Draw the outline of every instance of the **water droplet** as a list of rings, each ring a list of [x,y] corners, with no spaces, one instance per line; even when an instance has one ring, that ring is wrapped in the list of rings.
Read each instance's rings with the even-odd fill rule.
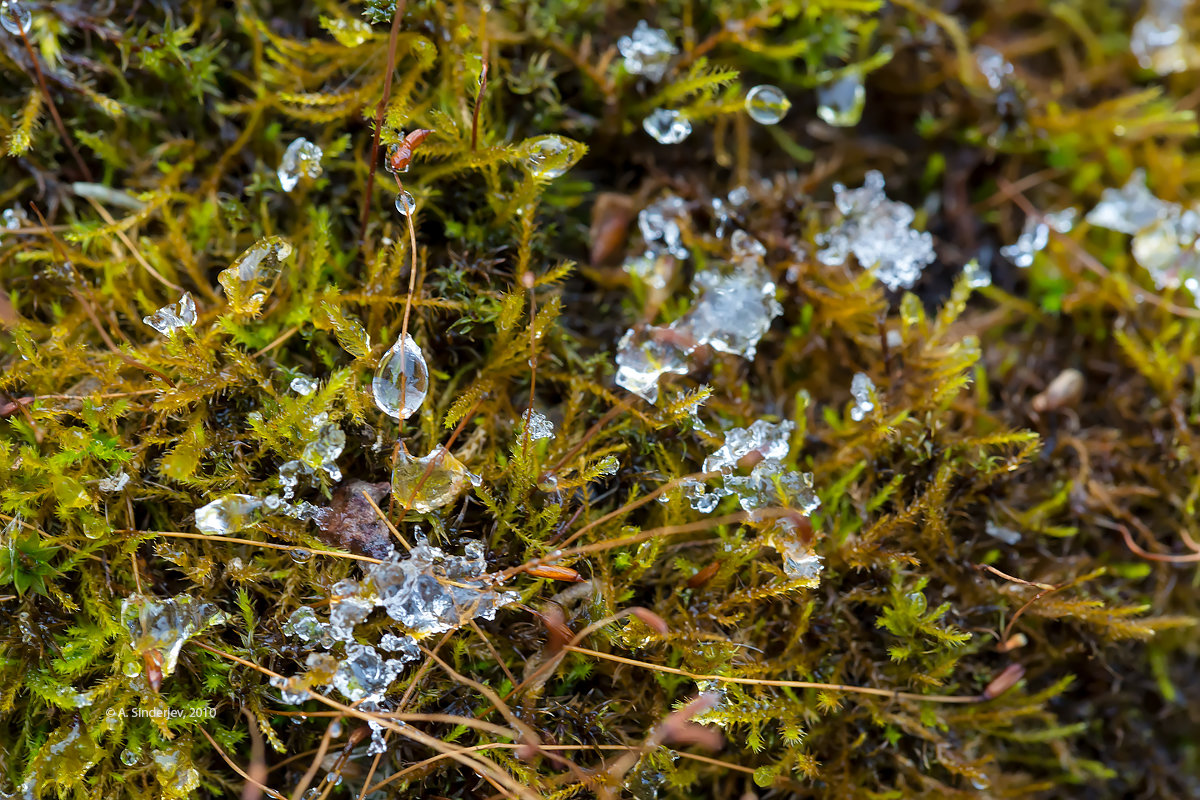
[[[410,192],[405,190],[396,195],[395,206],[398,212],[403,216],[408,216],[414,212],[416,207],[415,200]]]
[[[294,189],[301,177],[306,176],[312,179],[319,178],[323,171],[320,161],[323,156],[322,148],[302,137],[293,141],[286,149],[277,172],[282,189],[286,192],[290,192]]]
[[[393,469],[392,480],[393,496],[397,503],[420,513],[427,513],[453,502],[463,491],[468,480],[468,472],[461,462],[439,445],[423,458],[413,458],[402,443]]]
[[[817,89],[818,107],[818,116],[829,125],[837,127],[853,127],[860,121],[865,103],[865,91],[861,75],[856,71],[852,70],[830,84]]]
[[[261,240],[241,254],[232,265],[218,274],[218,281],[224,289],[231,305],[237,313],[257,314],[282,273],[282,262],[292,254],[292,245],[282,237],[272,236]]]
[[[312,552],[308,550],[298,549],[290,549],[290,555],[294,562],[301,564],[308,563],[312,558]]]
[[[31,13],[25,5],[18,0],[0,0],[0,24],[11,34],[15,36],[28,35],[31,29],[32,17]]]
[[[655,110],[643,120],[643,130],[661,144],[676,144],[685,140],[692,133],[692,124],[677,111],[659,108]]]
[[[755,121],[764,125],[773,125],[781,121],[787,113],[791,105],[790,101],[781,89],[774,85],[764,84],[753,87],[745,97],[745,108],[749,116]]]
[[[980,72],[984,77],[990,89],[997,92],[1003,89],[1006,79],[1014,73],[1014,67],[999,51],[985,45],[980,45],[975,52],[976,64]]]
[[[123,674],[129,677],[135,677],[141,674],[143,668],[139,660],[129,660],[124,663],[122,669]]]
[[[522,149],[525,155],[525,163],[530,173],[536,177],[546,179],[553,179],[561,176],[582,157],[585,148],[579,143],[558,135],[544,135],[527,140],[523,145]]]
[[[126,766],[133,766],[138,762],[139,757],[136,753],[129,749],[124,749],[120,755],[121,762]]]
[[[185,292],[177,304],[169,304],[159,309],[153,314],[143,318],[143,323],[166,335],[181,327],[194,325],[197,318],[194,301],[190,294]]]
[[[766,253],[766,247],[754,237],[742,230],[736,230],[730,238],[730,246],[733,256],[740,260],[762,258]]]
[[[381,410],[398,419],[407,419],[423,404],[428,390],[428,369],[422,351],[410,335],[405,334],[383,356],[372,382],[372,387],[375,400]]]
[[[1072,228],[1077,211],[1073,208],[1068,208],[1061,211],[1046,213],[1040,217],[1030,216],[1026,218],[1022,233],[1014,244],[1001,247],[999,252],[1017,267],[1026,268],[1033,264],[1034,256],[1048,245],[1050,229],[1063,233],[1069,232]]]
[[[257,520],[263,503],[253,496],[241,494],[230,494],[213,501],[195,511],[196,528],[205,533],[222,535],[232,533],[247,527]]]
[[[671,58],[678,51],[664,30],[650,27],[645,20],[640,20],[631,35],[619,37],[618,48],[623,57],[625,70],[631,74],[642,75],[657,84],[664,76]]]

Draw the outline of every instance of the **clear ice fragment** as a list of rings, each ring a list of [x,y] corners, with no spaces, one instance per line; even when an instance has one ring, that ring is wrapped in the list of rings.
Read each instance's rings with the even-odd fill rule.
[[[316,389],[318,385],[318,381],[310,376],[304,375],[299,375],[292,380],[290,384],[290,389],[300,395],[305,396],[311,395]]]
[[[693,281],[693,290],[700,290],[700,296],[687,313],[673,323],[670,327],[695,342],[693,347],[706,344],[720,352],[739,355],[751,360],[755,357],[757,344],[769,328],[773,319],[782,313],[782,308],[775,298],[776,287],[766,269],[749,262],[743,262],[740,267],[728,272],[715,267],[706,269],[696,274]]]
[[[668,194],[642,209],[638,215],[638,225],[649,254],[665,252],[679,259],[688,258],[688,250],[683,244],[680,222],[686,218],[686,204],[679,196]]]
[[[421,349],[409,334],[404,334],[383,356],[372,382],[374,398],[380,409],[398,419],[407,419],[423,404],[428,390],[428,369]]]
[[[968,286],[972,288],[982,288],[992,285],[992,277],[990,271],[985,267],[981,266],[977,259],[973,259],[963,266],[963,273],[966,278]]]
[[[985,531],[988,535],[1001,541],[1010,546],[1016,546],[1021,540],[1021,534],[1018,532],[1007,527],[999,525],[988,519],[985,524]]]
[[[122,470],[115,475],[105,478],[99,480],[98,485],[99,490],[103,492],[112,493],[120,492],[129,482],[130,476]]]
[[[818,116],[829,125],[837,127],[853,127],[860,122],[865,103],[865,91],[861,74],[856,71],[851,70],[830,84],[817,88]]]
[[[985,79],[990,89],[997,92],[1002,91],[1006,79],[1014,73],[1014,67],[999,51],[985,45],[981,45],[975,49],[975,59],[977,67]]]
[[[1146,184],[1145,170],[1135,169],[1122,189],[1107,188],[1102,192],[1100,202],[1084,217],[1089,224],[1129,234],[1135,234],[1153,223],[1170,215],[1173,205],[1159,199],[1150,192]]]
[[[690,121],[677,111],[660,108],[650,113],[643,121],[643,130],[659,143],[668,145],[677,144],[685,140],[692,133],[692,126]]]
[[[335,461],[342,454],[346,440],[345,434],[338,425],[333,423],[326,423],[319,427],[313,440],[307,443],[301,455],[301,461],[313,470],[324,470],[332,482],[340,482],[342,475]]]
[[[257,521],[263,502],[253,496],[241,494],[230,494],[213,501],[195,511],[196,528],[205,533],[221,535],[232,533],[245,528]]]
[[[159,309],[153,314],[143,318],[143,323],[153,328],[164,335],[184,326],[193,326],[197,319],[195,303],[189,292],[185,292],[177,303],[169,304]]]
[[[429,454],[421,458],[413,458],[401,442],[392,475],[392,489],[394,498],[406,508],[422,513],[427,513],[453,502],[462,493],[470,475],[463,464],[440,445],[436,446]]]
[[[224,289],[229,302],[237,313],[257,313],[276,284],[282,272],[282,262],[292,254],[292,245],[279,236],[271,236],[261,240],[242,253],[232,264],[218,275],[218,281]]]
[[[121,617],[130,635],[132,649],[138,656],[155,650],[161,657],[161,668],[164,678],[173,672],[183,645],[191,638],[211,625],[224,623],[226,618],[217,606],[187,595],[180,595],[165,600],[134,594],[122,600]]]
[[[664,76],[671,58],[678,51],[664,30],[650,27],[644,20],[640,20],[631,35],[619,37],[618,48],[623,58],[625,70],[631,74],[642,75],[657,84]]]
[[[1188,0],[1147,0],[1144,13],[1133,26],[1130,39],[1130,48],[1141,66],[1162,75],[1185,71],[1195,65],[1197,60],[1196,49],[1189,40],[1185,17]]]
[[[790,101],[779,87],[768,84],[763,84],[754,87],[748,92],[744,103],[747,113],[754,121],[764,125],[774,125],[781,121],[787,113],[791,105]]]
[[[856,404],[850,409],[850,416],[855,421],[860,421],[875,408],[874,398],[876,393],[876,388],[872,380],[865,373],[859,372],[853,376],[851,384],[851,392]]]
[[[870,171],[865,175],[863,187],[851,190],[840,184],[834,185],[836,206],[843,216],[842,222],[817,236],[817,243],[825,248],[817,252],[818,261],[828,265],[842,265],[851,253],[861,267],[871,270],[877,279],[891,290],[911,288],[919,279],[924,268],[935,260],[932,236],[927,232],[918,232],[910,227],[915,217],[913,209],[905,203],[889,200],[884,193],[884,177],[877,171]]]
[[[277,172],[282,189],[286,192],[291,192],[298,183],[301,177],[306,176],[311,179],[316,179],[322,174],[323,170],[320,162],[323,155],[322,148],[301,137],[294,140],[286,149]]]
[[[649,249],[641,253],[628,256],[621,266],[628,274],[635,275],[651,288],[660,289],[665,288],[673,271],[670,254]]]
[[[673,342],[673,332],[667,328],[649,327],[640,329],[629,329],[618,343],[616,384],[652,403],[658,399],[658,378],[664,374],[686,374],[688,370],[685,350]]]
[[[1033,216],[1027,217],[1021,234],[1015,243],[1000,248],[1000,253],[1017,267],[1026,268],[1032,265],[1036,253],[1044,249],[1049,241],[1049,234],[1051,230],[1061,233],[1066,233],[1072,229],[1077,212],[1075,208],[1068,208],[1061,211],[1046,213],[1039,219]]]
[[[524,428],[531,440],[549,439],[553,437],[554,433],[553,423],[546,417],[536,410],[529,409],[521,416]]]

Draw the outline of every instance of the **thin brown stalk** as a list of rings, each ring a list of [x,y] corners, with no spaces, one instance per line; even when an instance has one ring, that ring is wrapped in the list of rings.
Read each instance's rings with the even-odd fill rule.
[[[220,746],[212,736],[202,727],[197,728],[221,757],[235,772],[249,783],[260,789],[276,800],[286,800],[285,796],[274,790],[252,777],[245,771],[239,767],[225,751]]]
[[[60,116],[55,103],[50,93],[38,58],[26,34],[22,31],[21,38],[24,46],[33,66],[38,84],[42,93],[45,98],[55,124],[65,144],[87,182],[93,182],[92,174],[76,148]],[[44,220],[42,226],[46,226]]]
[[[411,552],[412,547],[370,496],[368,492],[364,490],[361,494],[371,506],[378,516],[385,524],[396,539],[404,546],[406,550]]]
[[[397,55],[398,38],[400,23],[405,10],[406,0],[396,0],[389,37],[386,67],[382,96],[376,110],[372,147],[360,227],[360,241],[365,243],[367,226],[369,219],[374,181],[378,163],[380,140],[386,108],[390,97]]]
[[[243,544],[288,551],[297,550],[311,554],[324,555],[378,564],[383,562],[378,559],[340,551],[324,550],[295,545],[289,545],[223,536],[218,536],[185,532],[161,531],[122,530],[117,533],[146,534],[176,538],[186,538],[235,544]]]

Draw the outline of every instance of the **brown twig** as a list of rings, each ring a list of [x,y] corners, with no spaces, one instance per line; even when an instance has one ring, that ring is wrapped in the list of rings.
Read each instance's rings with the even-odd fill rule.
[[[376,110],[374,132],[360,228],[360,243],[365,243],[367,226],[369,219],[375,174],[378,164],[379,145],[386,108],[389,100],[394,75],[400,25],[407,0],[396,0],[390,32],[385,76],[382,96]]]
[[[62,138],[65,145],[75,161],[86,181],[91,182],[93,179],[92,174],[73,143],[61,118],[48,88],[37,56],[26,33],[22,31],[20,35],[26,51],[32,63],[38,83],[42,93],[46,100],[54,122]],[[46,226],[44,220],[42,226]]]

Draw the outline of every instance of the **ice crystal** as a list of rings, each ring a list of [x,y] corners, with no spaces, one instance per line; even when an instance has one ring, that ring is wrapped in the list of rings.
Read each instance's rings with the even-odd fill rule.
[[[153,651],[161,656],[161,668],[164,678],[173,672],[183,645],[191,638],[211,625],[225,623],[225,615],[214,605],[187,595],[181,595],[165,600],[134,594],[122,600],[121,610],[122,620],[129,632],[134,653],[140,655]]]
[[[1085,220],[1091,225],[1129,234],[1135,234],[1153,223],[1170,215],[1175,205],[1161,200],[1151,193],[1147,186],[1145,170],[1136,169],[1121,189],[1107,188],[1103,190],[1100,202],[1086,215]]]
[[[330,606],[329,631],[334,639],[349,642],[353,641],[353,632],[356,625],[366,619],[375,605],[375,598],[361,595],[361,588],[357,581],[346,579],[335,584],[332,588],[332,596]]]
[[[769,328],[773,319],[783,312],[775,297],[776,286],[765,269],[743,263],[740,268],[729,271],[711,268],[698,272],[693,281],[693,290],[699,289],[701,294],[690,310],[672,325],[675,330],[688,334],[694,341],[693,347],[706,344],[721,352],[739,355],[751,360],[755,357],[757,344]]]
[[[672,194],[668,194],[641,210],[638,215],[638,226],[648,251],[654,253],[667,253],[679,259],[687,258],[689,252],[683,245],[680,221],[686,218],[686,204],[682,199]]]
[[[440,445],[436,446],[429,454],[421,458],[413,458],[401,442],[392,475],[392,489],[395,500],[406,508],[425,513],[447,505],[458,498],[470,477],[463,464]]]
[[[733,428],[726,432],[723,445],[704,460],[703,472],[721,473],[718,484],[710,490],[707,483],[695,480],[684,482],[683,487],[693,508],[704,513],[712,512],[723,497],[735,495],[744,511],[752,511],[771,506],[788,506],[807,514],[819,508],[820,502],[814,491],[812,474],[788,470],[783,462],[790,450],[789,439],[795,425],[789,421],[773,423],[757,419],[749,428]],[[758,458],[748,474],[738,474],[739,462],[754,453]]]
[[[629,329],[618,343],[616,384],[652,403],[656,402],[658,395],[658,378],[664,374],[686,374],[689,368],[686,357],[686,351],[673,341],[673,332],[669,328],[653,327]]]
[[[664,289],[673,270],[670,260],[671,254],[648,249],[641,253],[627,257],[623,263],[622,267],[628,274],[638,276],[646,285],[656,289]]]
[[[218,275],[218,279],[235,311],[239,313],[257,313],[276,284],[282,272],[282,262],[290,256],[293,249],[290,243],[277,235],[262,239],[242,253],[232,264]]]
[[[703,471],[708,472],[720,471],[723,475],[731,475],[741,459],[753,452],[757,452],[765,459],[783,459],[787,457],[790,448],[789,439],[795,425],[787,420],[777,423],[772,423],[760,419],[751,424],[750,428],[734,428],[727,431],[722,446],[704,460]]]
[[[523,425],[531,440],[536,440],[552,438],[554,434],[554,430],[553,423],[546,417],[535,410],[529,409],[521,415],[523,421]]]
[[[744,105],[748,114],[754,121],[764,125],[771,125],[779,123],[787,113],[791,105],[790,101],[781,89],[776,86],[768,84],[754,86],[747,94]]]
[[[876,388],[872,380],[865,373],[859,372],[853,376],[850,390],[856,404],[850,410],[850,417],[855,421],[860,421],[875,408],[874,398],[876,393]]]
[[[827,265],[841,265],[851,253],[861,267],[872,270],[876,278],[893,291],[912,287],[919,279],[924,268],[935,260],[932,236],[926,232],[918,232],[910,227],[915,217],[913,209],[905,203],[889,200],[884,193],[885,179],[877,170],[866,173],[863,187],[851,190],[840,184],[835,184],[836,206],[844,217],[841,223],[818,235],[817,243],[825,247],[817,253],[818,260]]]
[[[282,632],[288,636],[293,636],[307,642],[313,643],[326,648],[330,647],[333,642],[333,633],[329,624],[320,621],[311,607],[305,606],[299,606],[291,615],[282,628]]]
[[[231,494],[217,499],[195,510],[195,521],[197,529],[205,533],[222,535],[232,533],[242,529],[257,521],[263,502],[253,496],[241,494]]]
[[[984,44],[975,49],[975,59],[977,67],[985,79],[990,89],[998,92],[1003,89],[1006,79],[1014,73],[1014,66],[998,51]]]
[[[303,176],[313,179],[319,178],[323,171],[320,163],[323,153],[322,148],[301,137],[294,140],[286,149],[277,172],[282,189],[286,192],[291,192]]]
[[[304,375],[300,375],[292,379],[290,385],[290,389],[300,395],[305,396],[311,395],[316,389],[318,385],[318,381],[310,376]]]
[[[860,122],[865,103],[865,91],[861,74],[853,70],[846,73],[832,83],[817,89],[818,115],[827,124],[837,127],[853,127]]]
[[[320,420],[314,438],[306,444],[301,456],[301,461],[312,470],[324,470],[334,483],[341,481],[342,475],[335,460],[341,455],[346,441],[345,434],[336,423],[323,423],[325,415],[319,414]]]
[[[978,260],[973,259],[963,266],[963,273],[966,278],[968,286],[972,288],[981,288],[992,285],[992,276],[987,267],[981,266]]]
[[[409,559],[369,565],[366,569],[366,582],[387,614],[416,635],[442,632],[459,626],[474,618],[492,619],[497,609],[516,601],[520,596],[514,592],[499,592],[484,582],[473,580],[483,575],[486,569],[482,542],[470,541],[465,544],[463,556],[450,555],[423,540],[412,548]],[[401,643],[401,651],[408,649]]]
[[[692,132],[692,123],[678,111],[660,108],[650,113],[643,121],[643,130],[660,144],[677,144],[685,140]]]
[[[381,699],[390,684],[397,677],[404,662],[391,659],[385,661],[372,646],[355,643],[346,646],[346,658],[340,662],[337,670],[333,677],[332,685],[344,696],[352,702]]]
[[[1190,42],[1185,22],[1187,0],[1147,0],[1144,13],[1133,26],[1130,39],[1130,48],[1141,66],[1162,75],[1185,71],[1196,63],[1195,49]]]
[[[1060,233],[1067,233],[1072,229],[1078,211],[1072,207],[1061,211],[1046,213],[1040,218],[1032,216],[1026,218],[1022,233],[1014,244],[1000,248],[1000,253],[1018,267],[1025,268],[1032,265],[1035,254],[1045,248],[1049,241],[1049,234],[1052,229]]]
[[[185,292],[177,303],[169,304],[159,309],[153,314],[143,318],[143,323],[166,335],[183,326],[193,326],[197,319],[195,303],[189,292]]]
[[[380,409],[398,419],[407,419],[423,404],[428,390],[428,369],[421,349],[409,334],[404,334],[382,357],[372,382],[373,395]]]
[[[671,58],[678,51],[664,30],[650,27],[644,20],[640,20],[631,35],[619,37],[618,48],[623,58],[626,71],[632,74],[641,75],[656,83],[663,78]]]
[[[989,520],[985,524],[985,531],[988,535],[1001,541],[1011,546],[1015,546],[1021,541],[1021,537],[1020,533],[1007,527],[999,525]]]

